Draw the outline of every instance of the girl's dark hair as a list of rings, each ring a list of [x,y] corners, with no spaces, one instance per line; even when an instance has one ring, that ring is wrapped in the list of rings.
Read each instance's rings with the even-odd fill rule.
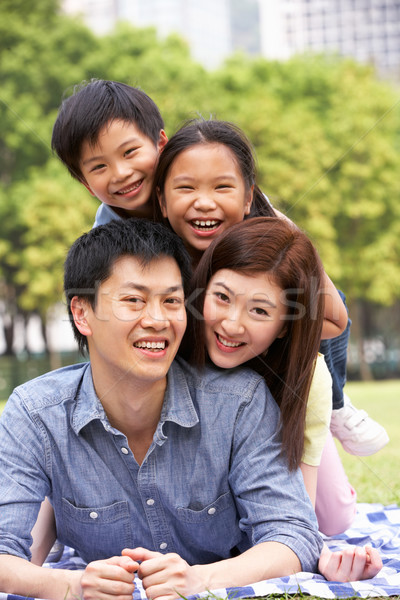
[[[274,210],[256,183],[256,165],[252,145],[241,129],[228,121],[197,119],[187,123],[172,136],[162,150],[154,178],[152,199],[153,203],[155,220],[164,222],[156,192],[159,192],[162,200],[164,192],[165,183],[172,165],[178,155],[189,148],[199,144],[223,144],[231,150],[241,171],[247,191],[254,184],[253,200],[249,217],[260,216],[275,216]]]
[[[206,289],[211,277],[222,268],[245,274],[267,273],[283,291],[283,301],[287,306],[285,335],[272,343],[266,357],[259,355],[246,364],[263,376],[280,408],[283,428],[283,446],[287,454],[289,467],[293,469],[299,465],[303,452],[306,408],[310,386],[321,337],[324,309],[324,300],[322,292],[323,268],[316,250],[305,234],[288,221],[278,218],[253,218],[232,226],[212,243],[202,256],[192,281],[191,292],[191,304],[188,311],[191,315],[189,335],[196,343],[193,347],[191,360],[199,366],[205,365],[206,350],[203,320],[198,318],[203,312]]]

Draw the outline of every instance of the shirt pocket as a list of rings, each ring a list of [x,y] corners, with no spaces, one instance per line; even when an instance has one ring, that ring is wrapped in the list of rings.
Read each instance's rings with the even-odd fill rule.
[[[128,503],[124,500],[105,507],[95,507],[79,508],[63,497],[62,502],[62,520],[63,526],[59,536],[60,541],[76,549],[80,556],[87,562],[102,559],[121,554],[122,549],[127,547],[134,548],[131,523]]]
[[[177,507],[177,516],[181,529],[181,535],[191,544],[195,547],[201,547],[219,558],[225,558],[230,556],[230,550],[234,548],[242,539],[242,533],[239,528],[239,516],[237,510],[236,505],[230,492],[226,492],[211,503],[202,508],[197,510],[181,507]]]

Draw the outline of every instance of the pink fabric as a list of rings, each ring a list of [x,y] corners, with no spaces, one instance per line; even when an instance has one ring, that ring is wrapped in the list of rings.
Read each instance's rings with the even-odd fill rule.
[[[341,460],[331,433],[329,431],[322,455],[318,473],[316,500],[315,510],[317,517],[320,531],[326,535],[331,536],[339,534],[345,531],[352,523],[354,519],[356,511],[356,492],[349,482],[343,467]]]

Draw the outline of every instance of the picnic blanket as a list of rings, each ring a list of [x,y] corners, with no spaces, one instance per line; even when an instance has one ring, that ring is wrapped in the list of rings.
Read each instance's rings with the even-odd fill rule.
[[[328,582],[320,575],[302,572],[292,576],[269,580],[257,583],[240,588],[227,588],[216,590],[210,590],[214,596],[225,598],[246,598],[276,594],[294,594],[300,592],[324,598],[375,597],[400,595],[400,508],[394,505],[385,507],[380,504],[361,504],[357,504],[357,513],[353,526],[344,533],[338,536],[329,538],[325,537],[325,541],[332,550],[339,550],[349,545],[362,545],[369,544],[379,549],[383,562],[383,568],[373,579],[346,583]],[[48,563],[48,567],[75,569],[84,568],[85,564],[70,548],[66,548],[62,557],[58,563]],[[140,581],[138,580],[132,600],[145,600],[146,596]],[[4,594],[0,592],[0,600],[24,600],[20,596]],[[190,598],[196,598],[206,597],[211,594],[207,592]]]

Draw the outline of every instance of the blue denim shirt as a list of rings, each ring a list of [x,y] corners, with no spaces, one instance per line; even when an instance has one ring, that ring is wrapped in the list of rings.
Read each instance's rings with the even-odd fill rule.
[[[207,368],[201,375],[178,358],[171,367],[161,417],[151,445],[141,466],[136,461],[123,434],[111,426],[95,392],[89,363],[75,365],[46,374],[17,388],[11,396],[0,419],[0,552],[30,558],[30,532],[36,520],[41,501],[48,495],[55,510],[58,540],[76,549],[86,561],[118,555],[123,548],[141,546],[162,552],[176,552],[191,564],[208,563],[231,556],[261,542],[274,541],[287,545],[297,554],[305,571],[315,571],[322,544],[314,513],[305,490],[300,472],[289,473],[281,453],[279,429],[279,411],[262,378],[248,370],[221,371]]]

